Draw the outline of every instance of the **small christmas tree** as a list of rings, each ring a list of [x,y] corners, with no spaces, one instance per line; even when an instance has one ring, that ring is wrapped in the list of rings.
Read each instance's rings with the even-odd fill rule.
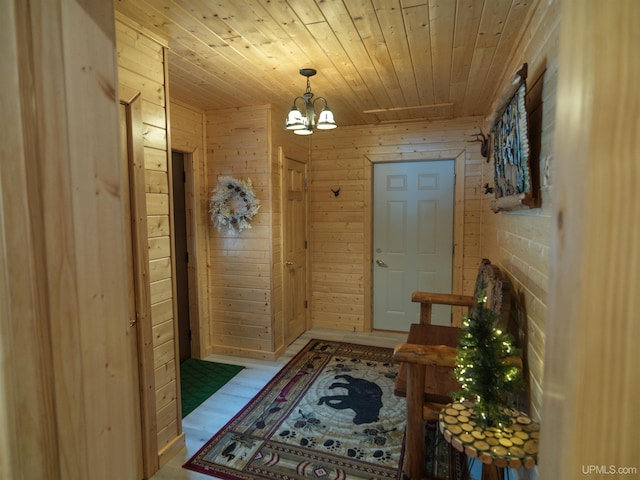
[[[454,378],[460,383],[462,391],[454,393],[454,398],[461,401],[470,400],[474,402],[474,409],[484,426],[498,426],[508,421],[509,416],[505,409],[510,406],[510,398],[523,389],[522,375],[519,366],[509,361],[510,357],[520,356],[514,345],[513,338],[498,325],[499,314],[492,310],[485,308],[486,294],[483,288],[476,307],[469,317],[465,317],[459,334],[455,369],[453,373]]]

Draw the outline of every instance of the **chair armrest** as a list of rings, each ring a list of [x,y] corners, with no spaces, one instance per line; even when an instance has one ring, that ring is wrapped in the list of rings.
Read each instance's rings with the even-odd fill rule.
[[[420,323],[425,324],[431,324],[432,304],[440,304],[456,306],[463,306],[472,307],[475,302],[473,296],[425,292],[412,292],[412,302],[420,303]]]
[[[457,348],[444,345],[399,344],[394,348],[393,357],[394,361],[433,366],[456,367],[456,362]],[[505,358],[507,363],[517,366],[521,371],[523,368],[523,361],[521,357],[514,357]]]
[[[472,307],[475,303],[473,296],[441,293],[421,292],[413,292],[411,298],[412,302],[420,303],[437,304]]]
[[[394,361],[405,362],[414,364],[450,367],[455,367],[455,360],[457,352],[456,348],[443,345],[400,344],[395,347],[393,354]]]

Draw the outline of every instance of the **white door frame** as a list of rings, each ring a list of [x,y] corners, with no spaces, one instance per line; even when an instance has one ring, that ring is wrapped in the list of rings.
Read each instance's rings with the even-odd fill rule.
[[[463,294],[463,262],[464,254],[463,249],[464,227],[464,187],[466,150],[444,150],[440,151],[390,154],[364,155],[367,162],[365,169],[365,214],[365,232],[370,232],[365,238],[364,262],[370,266],[364,270],[365,302],[365,312],[364,331],[373,331],[373,258],[372,254],[373,236],[373,163],[453,159],[455,163],[454,169],[456,181],[454,187],[454,227],[453,236],[454,242],[452,282],[452,294]],[[463,312],[462,307],[452,307],[453,326],[460,326]]]

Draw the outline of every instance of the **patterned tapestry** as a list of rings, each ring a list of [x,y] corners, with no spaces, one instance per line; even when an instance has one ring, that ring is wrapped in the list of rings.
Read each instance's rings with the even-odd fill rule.
[[[529,146],[527,124],[527,114],[525,106],[526,86],[522,83],[508,104],[493,128],[493,147],[495,171],[495,198],[505,197],[522,193],[527,194],[531,192],[531,177],[529,165]]]

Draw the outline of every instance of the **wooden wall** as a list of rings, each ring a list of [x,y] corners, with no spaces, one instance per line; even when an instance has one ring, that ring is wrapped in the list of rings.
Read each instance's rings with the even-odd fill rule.
[[[367,331],[372,328],[371,311],[371,171],[373,162],[443,159],[456,159],[456,177],[465,184],[456,198],[456,247],[460,256],[455,268],[460,277],[454,283],[454,292],[472,294],[480,256],[480,223],[482,158],[479,151],[479,144],[467,142],[481,127],[481,118],[451,121],[425,122],[359,127],[345,127],[313,134],[310,167],[311,295],[311,321],[313,327]],[[341,195],[336,199],[329,190],[341,186]]]
[[[252,223],[252,228],[234,235],[224,231],[218,232],[209,218],[207,222],[208,253],[207,268],[210,335],[208,339],[209,352],[242,355],[261,358],[271,358],[275,349],[273,316],[274,312],[272,259],[272,243],[271,166],[269,130],[269,106],[257,106],[210,112],[206,113],[207,183],[204,187],[207,193],[207,201],[221,176],[230,176],[244,180],[250,178],[261,206]]]
[[[149,434],[154,435],[160,466],[184,444],[184,436],[181,430],[181,411],[179,399],[179,372],[174,297],[174,268],[173,261],[171,181],[167,115],[167,85],[165,81],[165,46],[162,39],[153,36],[121,15],[117,15],[116,28],[120,87],[141,91],[144,146],[146,208],[148,235],[146,240],[148,244],[151,322],[154,377],[152,384],[155,394],[155,421]]]
[[[269,145],[271,172],[271,180],[270,197],[272,213],[271,217],[272,227],[272,253],[273,299],[274,351],[277,357],[287,346],[285,327],[285,296],[289,294],[284,289],[284,265],[285,259],[283,255],[284,243],[283,210],[284,206],[283,173],[285,156],[303,163],[308,163],[310,138],[296,135],[284,129],[284,120],[288,113],[288,109],[282,109],[282,106],[275,107],[271,105],[269,119]]]
[[[192,336],[191,345],[191,353],[194,358],[203,358],[207,355],[209,334],[209,318],[206,259],[207,255],[207,226],[209,222],[208,207],[207,176],[205,138],[205,112],[171,98],[170,119],[171,149],[186,153],[185,160],[186,185],[185,200],[186,206],[189,264],[189,311]]]
[[[283,120],[287,112],[276,110],[274,114],[271,106],[259,106],[242,109],[202,112],[196,107],[172,101],[171,110],[171,132],[172,148],[192,154],[194,193],[196,254],[192,263],[197,270],[198,356],[203,357],[212,352],[217,352],[261,358],[276,358],[284,347],[282,269],[282,165],[284,154],[306,163],[308,156],[308,139],[292,138],[283,129]],[[219,177],[228,175],[243,179],[251,178],[261,206],[251,228],[237,235],[219,232],[214,228],[209,215],[209,199]]]
[[[0,424],[0,479],[134,479],[137,471],[135,392],[131,378],[136,365],[130,351],[123,198],[119,162],[117,84],[113,6],[110,2],[71,2],[56,0],[19,0],[3,2],[0,18],[0,55],[3,59],[0,77],[0,102],[4,121],[0,130]]]
[[[503,85],[496,86],[497,90],[510,82],[511,76],[522,63],[528,63],[527,96],[527,110],[534,115],[529,127],[541,132],[534,140],[540,142],[540,156],[537,167],[540,173],[541,194],[542,198],[541,208],[494,214],[488,206],[495,195],[489,194],[482,197],[481,220],[482,227],[481,242],[482,256],[489,258],[505,270],[513,282],[517,297],[517,316],[523,327],[532,417],[539,419],[541,411],[545,334],[548,301],[553,193],[551,169],[554,159],[556,90],[558,70],[558,34],[560,19],[560,2],[553,2],[544,8],[537,9],[527,29],[523,42],[517,46]],[[492,163],[483,163],[483,183],[494,184]]]
[[[639,478],[640,445],[636,440],[640,419],[640,374],[638,368],[638,353],[640,297],[640,196],[636,194],[640,180],[640,93],[637,86],[640,67],[636,46],[640,44],[640,2],[621,0],[605,2],[564,0],[561,13],[555,156],[550,287],[545,358],[540,479]]]

